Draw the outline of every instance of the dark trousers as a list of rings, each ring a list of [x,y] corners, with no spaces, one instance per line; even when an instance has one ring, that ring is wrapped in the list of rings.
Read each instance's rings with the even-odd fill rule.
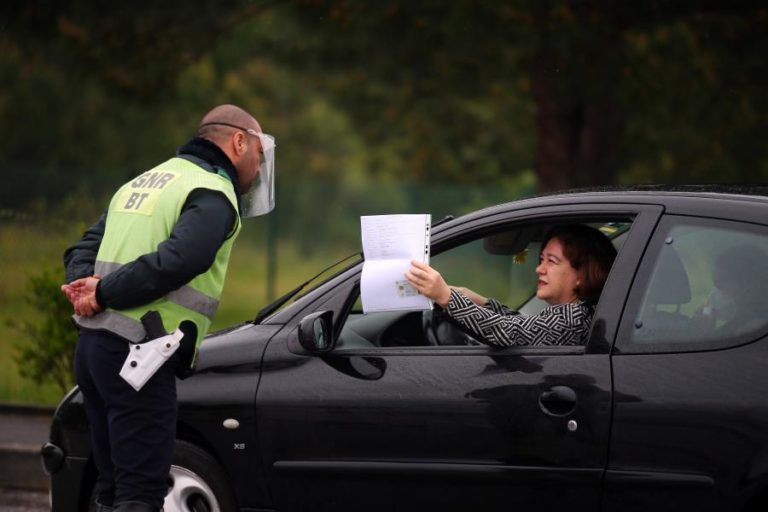
[[[84,398],[85,409],[89,420],[93,459],[99,474],[96,483],[96,497],[101,504],[110,505],[130,501],[142,502],[158,509],[162,508],[167,489],[168,477],[173,454],[177,416],[175,371],[177,362],[175,355],[161,367],[138,392],[118,375],[129,352],[128,343],[121,338],[106,332],[81,330],[75,360],[76,379]]]

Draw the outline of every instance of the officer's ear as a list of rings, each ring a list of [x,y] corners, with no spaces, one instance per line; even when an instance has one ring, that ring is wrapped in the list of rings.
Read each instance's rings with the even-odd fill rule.
[[[247,138],[244,133],[240,131],[236,131],[232,138],[235,154],[239,157],[245,154],[248,150],[248,145]]]

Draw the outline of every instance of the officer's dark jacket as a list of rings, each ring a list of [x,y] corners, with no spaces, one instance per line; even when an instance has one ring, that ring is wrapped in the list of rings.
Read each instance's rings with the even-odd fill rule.
[[[136,307],[157,299],[189,282],[194,277],[204,272],[211,266],[222,243],[231,235],[237,216],[229,200],[220,192],[200,188],[190,193],[170,237],[159,245],[156,252],[146,254],[100,280],[97,290],[97,300],[102,307],[121,309]],[[66,272],[66,282],[93,275],[95,261],[104,232],[107,214],[105,210],[97,223],[88,228],[81,239],[63,253]],[[177,155],[202,163],[206,170],[225,174],[233,184],[236,194],[240,196],[236,169],[224,152],[210,141],[195,137],[177,151]]]

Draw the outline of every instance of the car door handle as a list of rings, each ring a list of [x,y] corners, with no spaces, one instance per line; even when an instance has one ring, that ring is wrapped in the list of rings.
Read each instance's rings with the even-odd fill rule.
[[[565,416],[571,413],[575,410],[577,403],[577,394],[572,388],[565,386],[553,386],[550,390],[542,392],[539,397],[539,405],[541,409],[545,414],[553,416]]]

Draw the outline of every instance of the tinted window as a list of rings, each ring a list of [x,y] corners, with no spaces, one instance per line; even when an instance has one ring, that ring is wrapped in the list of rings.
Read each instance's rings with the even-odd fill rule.
[[[752,225],[721,221],[672,217],[664,221],[660,232],[654,239],[647,261],[642,268],[638,282],[643,284],[633,291],[629,312],[634,312],[623,333],[623,351],[695,350],[724,347],[755,339],[765,330],[768,319],[768,304],[765,300],[765,292],[768,288],[768,232],[763,228]]]

